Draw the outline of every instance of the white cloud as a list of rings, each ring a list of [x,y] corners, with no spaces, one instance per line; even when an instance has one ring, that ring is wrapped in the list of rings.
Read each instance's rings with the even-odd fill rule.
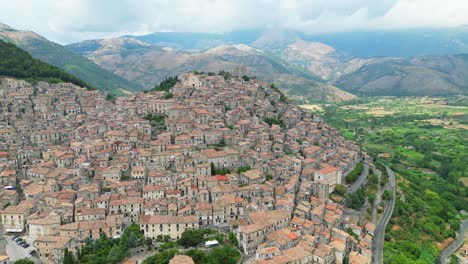
[[[140,34],[158,31],[175,31],[220,32],[238,29],[266,27],[285,27],[310,32],[339,31],[358,29],[376,29],[422,27],[441,27],[468,24],[468,1],[464,0],[309,0],[157,0],[45,0],[38,1],[26,0],[0,0],[0,21],[23,30],[33,30],[59,43],[68,43],[85,39],[111,37],[127,34]]]

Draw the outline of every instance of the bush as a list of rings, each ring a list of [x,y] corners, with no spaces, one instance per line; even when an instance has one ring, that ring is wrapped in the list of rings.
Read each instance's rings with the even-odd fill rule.
[[[392,198],[392,194],[389,190],[385,190],[382,196],[382,199],[385,200],[390,200]]]
[[[391,242],[392,236],[390,234],[386,233],[384,237],[385,241],[389,242],[390,240]]]

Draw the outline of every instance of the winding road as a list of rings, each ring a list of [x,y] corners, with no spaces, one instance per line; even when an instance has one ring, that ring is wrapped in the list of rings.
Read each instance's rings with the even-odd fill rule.
[[[459,233],[457,239],[451,243],[448,247],[443,250],[436,263],[439,264],[443,264],[447,263],[447,258],[448,258],[462,245],[464,241],[465,233],[468,227],[468,219],[465,219],[462,224],[461,224]]]
[[[395,176],[393,171],[386,166],[386,169],[389,176],[389,186],[392,192],[392,198],[388,201],[382,216],[380,220],[375,229],[374,236],[372,243],[372,263],[383,263],[383,249],[384,241],[385,229],[392,215],[395,204],[396,192]]]

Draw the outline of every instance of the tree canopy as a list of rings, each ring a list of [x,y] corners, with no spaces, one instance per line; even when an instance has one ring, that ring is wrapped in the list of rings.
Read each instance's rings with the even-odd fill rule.
[[[144,237],[138,225],[134,224],[128,227],[127,227],[121,237],[117,239],[110,239],[103,233],[99,239],[95,240],[87,239],[85,244],[78,253],[78,262],[69,257],[66,252],[64,259],[67,259],[69,264],[78,263],[101,264],[102,263],[118,263],[128,255],[128,249],[144,245]]]
[[[177,76],[173,77],[171,76],[166,78],[153,88],[151,91],[164,91],[168,93],[169,93],[170,88],[174,87],[174,85],[178,82],[178,78]]]

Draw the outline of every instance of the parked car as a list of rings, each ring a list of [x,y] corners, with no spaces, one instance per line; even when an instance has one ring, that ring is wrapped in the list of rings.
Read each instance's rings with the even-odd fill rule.
[[[28,253],[31,255],[36,255],[37,253],[37,251],[36,250],[32,250]]]
[[[14,238],[13,236],[11,240],[14,241],[18,238],[18,236],[14,236]]]
[[[22,238],[21,237],[17,237],[12,241],[19,242],[17,241],[22,241]]]
[[[25,243],[21,245],[23,248],[28,248],[30,245],[27,243]]]

